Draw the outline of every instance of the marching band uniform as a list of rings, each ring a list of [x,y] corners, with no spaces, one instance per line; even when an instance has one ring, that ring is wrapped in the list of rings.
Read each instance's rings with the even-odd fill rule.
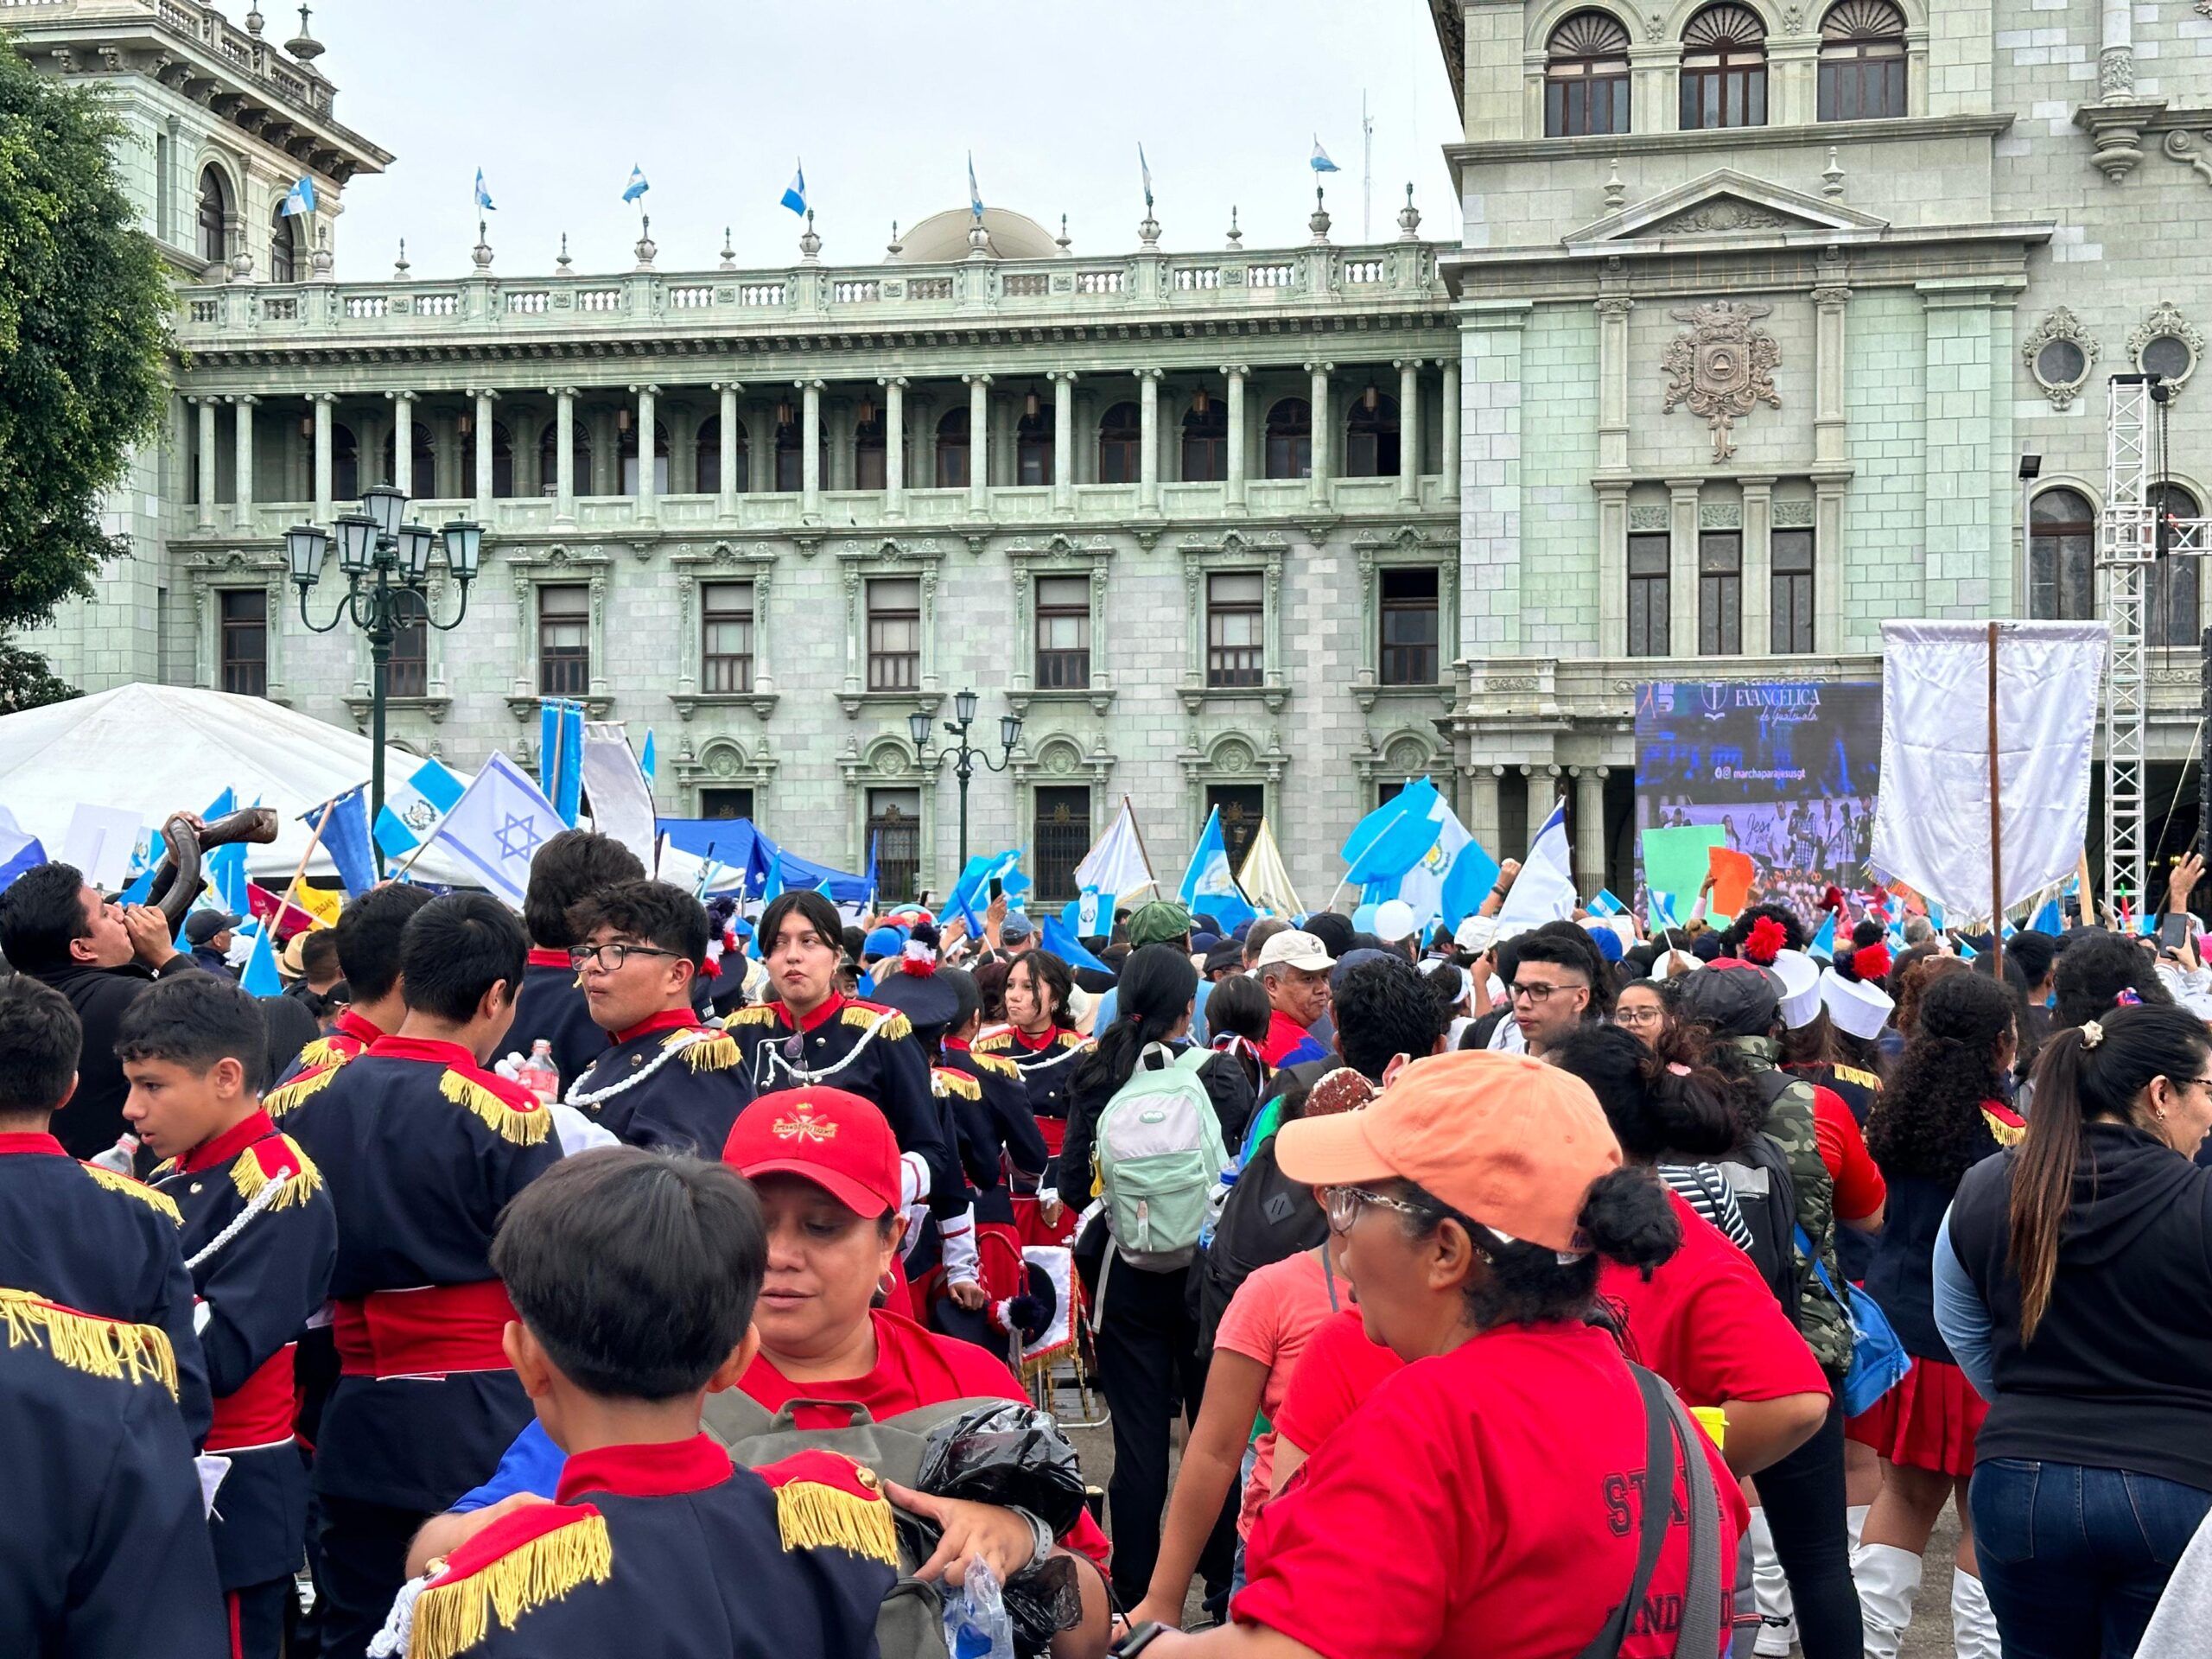
[[[232,1654],[194,1459],[177,1413],[178,1374],[170,1343],[159,1327],[105,1319],[44,1300],[27,1290],[0,1288],[0,1465],[4,1467],[9,1543],[0,1576],[0,1652],[16,1656],[68,1655],[73,1659],[222,1659]]]
[[[54,1303],[103,1319],[156,1326],[165,1333],[174,1355],[177,1396],[188,1439],[197,1448],[207,1436],[211,1417],[207,1371],[194,1329],[193,1289],[179,1241],[182,1219],[173,1200],[133,1179],[70,1158],[57,1138],[44,1133],[0,1134],[0,1285],[18,1287]]]
[[[945,1039],[941,1071],[971,1080],[977,1093],[967,1113],[963,1136],[985,1148],[991,1179],[971,1169],[978,1253],[983,1273],[982,1284],[995,1302],[1021,1293],[1025,1281],[1021,1239],[1015,1225],[1015,1194],[1033,1195],[1051,1156],[1032,1111],[1019,1068],[1001,1055],[976,1054],[967,1041]]]
[[[568,1459],[553,1503],[525,1507],[499,1518],[456,1549],[415,1604],[408,1643],[412,1659],[648,1652],[705,1659],[772,1655],[778,1659],[839,1659],[874,1651],[877,1611],[896,1580],[897,1544],[893,1513],[873,1472],[835,1452],[810,1450],[757,1470],[735,1467],[722,1446],[704,1434],[683,1442],[606,1447]]]
[[[269,1103],[279,1090],[306,1072],[355,1058],[374,1042],[389,1034],[350,1007],[340,1010],[331,1031],[304,1046],[264,1099],[264,1110],[271,1110]]]
[[[517,992],[516,1012],[510,1035],[515,1046],[526,1055],[537,1039],[547,1039],[564,1092],[571,1080],[582,1075],[605,1052],[605,1033],[592,1020],[578,975],[565,949],[531,948],[528,952],[523,980]]]
[[[1043,1181],[1046,1187],[1057,1188],[1059,1160],[1072,1096],[1072,1080],[1081,1057],[1090,1050],[1090,1041],[1071,1029],[1056,1027],[1034,1039],[1010,1026],[1002,1026],[979,1035],[972,1046],[975,1056],[1003,1059],[1016,1066],[1025,1086],[1028,1105],[1050,1158]],[[1037,1202],[1024,1197],[1014,1204],[1019,1235],[1024,1243],[1065,1244],[1071,1241],[1075,1207],[1067,1209],[1058,1229],[1048,1229],[1041,1223]]]
[[[684,1009],[664,1011],[629,1028],[607,1034],[608,1047],[567,1087],[564,1103],[580,1109],[626,1144],[651,1149],[664,1148],[716,1159],[737,1115],[753,1097],[737,1040]]]
[[[293,1437],[296,1337],[325,1301],[337,1250],[337,1221],[319,1172],[297,1146],[258,1109],[243,1122],[155,1171],[155,1187],[175,1203],[184,1217],[182,1243],[200,1306],[196,1319],[215,1407],[205,1450],[228,1459],[210,1519],[219,1583],[228,1605],[238,1659],[275,1659],[283,1643],[285,1603],[303,1553],[308,1497],[308,1469]]]
[[[319,1550],[328,1608],[325,1651],[351,1653],[366,1649],[404,1580],[405,1547],[421,1522],[489,1476],[532,1411],[500,1344],[513,1307],[488,1264],[489,1244],[504,1204],[562,1156],[550,1114],[529,1090],[481,1069],[467,1049],[451,1043],[394,1035],[337,1070],[287,1118],[286,1127],[320,1167],[338,1214],[338,1255],[330,1286],[341,1376],[321,1416],[312,1484],[321,1510]]]

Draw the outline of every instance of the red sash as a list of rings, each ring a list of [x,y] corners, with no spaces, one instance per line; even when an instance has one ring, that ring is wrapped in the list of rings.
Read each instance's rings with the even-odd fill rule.
[[[503,1284],[494,1280],[473,1284],[372,1293],[365,1298],[338,1301],[334,1306],[334,1332],[343,1375],[383,1378],[511,1370],[501,1342],[505,1324],[517,1317]]]
[[[296,1413],[293,1362],[296,1344],[288,1344],[253,1372],[238,1390],[214,1401],[213,1421],[204,1449],[210,1452],[226,1452],[289,1443],[293,1437],[293,1422]]]

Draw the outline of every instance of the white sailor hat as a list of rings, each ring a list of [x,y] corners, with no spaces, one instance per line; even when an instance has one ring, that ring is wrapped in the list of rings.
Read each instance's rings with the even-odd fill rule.
[[[1796,1030],[1811,1023],[1821,1008],[1821,969],[1811,957],[1802,951],[1785,950],[1777,952],[1771,970],[1780,981],[1779,1011],[1786,1028]]]
[[[1891,998],[1878,986],[1866,981],[1846,980],[1831,969],[1823,971],[1819,981],[1821,999],[1837,1028],[1862,1041],[1877,1039],[1884,1029],[1894,1004]]]

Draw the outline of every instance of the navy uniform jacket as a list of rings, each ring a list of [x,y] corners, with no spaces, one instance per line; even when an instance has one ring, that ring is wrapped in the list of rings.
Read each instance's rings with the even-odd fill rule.
[[[280,1090],[306,1072],[320,1071],[334,1064],[341,1065],[355,1058],[387,1033],[348,1007],[340,1012],[331,1031],[305,1045],[264,1099],[264,1108],[274,1117],[282,1116],[286,1105],[277,1103]]]
[[[607,1034],[608,1045],[588,1069],[565,1087],[563,1097],[628,1145],[692,1153],[710,1160],[718,1160],[737,1114],[754,1098],[737,1042],[724,1033],[702,1025],[688,1008],[663,1013],[626,1030]]]
[[[785,1004],[771,1002],[747,1007],[728,1016],[727,1027],[741,1046],[747,1075],[756,1095],[812,1084],[848,1090],[876,1104],[891,1127],[901,1152],[918,1154],[931,1172],[930,1211],[941,1220],[960,1216],[969,1205],[966,1187],[956,1154],[957,1132],[950,1115],[931,1089],[928,1062],[903,1013],[834,993],[796,1027]]]
[[[1007,1059],[1020,1070],[1029,1107],[1049,1153],[1057,1164],[1072,1103],[1072,1080],[1090,1044],[1072,1029],[1056,1028],[1048,1033],[1041,1046],[1032,1047],[1010,1027],[1002,1026],[977,1036],[971,1048],[974,1055]]]
[[[92,1659],[226,1659],[232,1653],[193,1459],[175,1407],[173,1373],[163,1375],[162,1332],[39,1302],[22,1291],[0,1288],[7,1337],[0,1344],[0,1484],[5,1494],[7,1547],[0,1551],[0,1654]],[[86,1369],[88,1352],[103,1351],[116,1361],[105,1374]]]
[[[456,1656],[553,1657],[633,1654],[660,1659],[858,1659],[874,1653],[877,1610],[896,1580],[897,1546],[891,1512],[873,1473],[836,1453],[812,1450],[759,1470],[734,1467],[726,1450],[704,1433],[687,1442],[604,1448],[569,1458],[553,1504],[526,1506],[493,1522],[456,1550],[414,1605],[410,1659],[454,1659]],[[493,1581],[519,1589],[494,1596]]]
[[[1051,1159],[1030,1106],[1020,1069],[1001,1054],[975,1054],[968,1045],[948,1040],[944,1046],[941,1069],[961,1073],[977,1082],[981,1099],[964,1109],[963,1139],[976,1141],[991,1166],[989,1181],[980,1179],[972,1166],[969,1173],[975,1192],[977,1221],[1012,1224],[1011,1192],[1001,1170],[1009,1166],[1020,1188],[1032,1192]]]
[[[563,1093],[604,1052],[607,1035],[591,1019],[588,1003],[565,950],[532,949],[529,953],[508,1045],[527,1057],[536,1039],[548,1039]]]
[[[175,1355],[184,1429],[194,1448],[204,1440],[212,1418],[207,1375],[194,1324],[194,1293],[180,1243],[181,1218],[171,1200],[137,1181],[69,1158],[59,1141],[46,1134],[0,1134],[0,1282],[103,1318],[157,1326],[167,1334]]]
[[[205,1449],[232,1460],[218,1489],[211,1522],[222,1588],[240,1589],[288,1577],[302,1558],[308,1493],[307,1467],[292,1435],[295,1344],[306,1322],[325,1302],[337,1250],[337,1217],[317,1169],[298,1147],[259,1112],[155,1172],[155,1185],[175,1202],[184,1217],[183,1244],[201,1308],[199,1333],[214,1401],[214,1421]]]
[[[283,1125],[319,1166],[338,1215],[338,1252],[329,1290],[343,1374],[321,1415],[313,1478],[317,1492],[420,1511],[436,1511],[486,1478],[533,1413],[499,1344],[512,1310],[488,1263],[488,1248],[502,1206],[562,1155],[549,1114],[529,1090],[480,1069],[467,1051],[454,1044],[394,1036],[379,1041],[289,1115]]]

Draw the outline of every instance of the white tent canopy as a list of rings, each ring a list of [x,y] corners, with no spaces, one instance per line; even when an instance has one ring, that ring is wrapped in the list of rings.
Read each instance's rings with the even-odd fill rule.
[[[0,804],[56,859],[62,858],[72,820],[79,804],[129,811],[153,829],[175,810],[200,811],[229,786],[241,807],[258,804],[276,810],[282,826],[276,843],[248,849],[247,868],[255,880],[278,884],[292,875],[311,834],[298,815],[369,779],[373,748],[368,739],[262,699],[184,687],[135,683],[70,701],[0,717]],[[471,872],[433,849],[414,868],[428,880],[468,885]],[[386,744],[387,788],[406,778],[421,758]],[[335,876],[330,861],[319,850],[308,867],[310,875]]]

